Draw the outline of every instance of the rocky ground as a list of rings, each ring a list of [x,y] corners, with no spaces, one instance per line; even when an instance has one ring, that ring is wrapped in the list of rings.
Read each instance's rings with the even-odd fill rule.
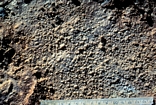
[[[43,100],[48,99],[52,100],[63,99],[90,99],[105,98],[128,97],[141,97],[152,96],[156,101],[156,21],[156,0],[75,0],[0,0],[0,105],[39,105],[39,100]]]

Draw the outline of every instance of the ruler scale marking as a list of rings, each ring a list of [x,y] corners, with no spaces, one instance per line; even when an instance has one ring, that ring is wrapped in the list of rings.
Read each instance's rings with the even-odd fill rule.
[[[152,105],[153,103],[153,97],[144,97],[142,98],[120,98],[104,99],[87,99],[71,100],[40,100],[41,104],[39,105]]]

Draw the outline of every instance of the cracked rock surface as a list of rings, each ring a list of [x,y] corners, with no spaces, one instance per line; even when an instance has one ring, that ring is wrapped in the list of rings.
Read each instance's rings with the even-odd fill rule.
[[[156,101],[156,21],[156,2],[153,0],[131,0],[131,2],[127,2],[127,0],[0,0],[0,104],[5,105],[40,105],[39,100],[80,99],[114,98],[121,97],[145,97],[149,96],[154,98]]]

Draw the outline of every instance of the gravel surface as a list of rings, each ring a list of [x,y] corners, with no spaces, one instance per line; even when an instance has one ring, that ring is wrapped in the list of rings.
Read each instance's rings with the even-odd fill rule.
[[[0,0],[0,105],[39,105],[39,100],[43,100],[48,99],[52,100],[65,99],[89,99],[106,98],[129,97],[141,97],[152,96],[156,101],[156,21],[156,2],[153,0],[133,0],[129,1],[125,0]]]

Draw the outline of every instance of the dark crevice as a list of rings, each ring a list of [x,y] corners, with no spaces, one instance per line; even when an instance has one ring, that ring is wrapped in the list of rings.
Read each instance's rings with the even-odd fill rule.
[[[81,54],[86,50],[83,49],[79,49],[79,53]]]
[[[33,0],[24,0],[24,3],[28,4]]]
[[[53,93],[54,95],[55,91],[53,88],[52,88],[50,88],[50,93]]]
[[[11,93],[13,89],[13,84],[11,82],[9,89],[8,88],[8,93]]]
[[[153,104],[151,105],[156,105],[155,102],[155,100],[153,100]]]
[[[95,1],[99,3],[103,3],[105,1],[103,0],[92,0]],[[106,0],[106,1],[107,1],[108,0]]]
[[[11,39],[7,38],[4,38],[2,41],[2,42],[5,46],[9,46],[7,45],[11,43]]]
[[[106,50],[107,49],[103,47],[102,46],[101,51],[105,52]]]
[[[64,21],[60,18],[58,16],[55,18],[55,22],[57,25],[61,25]]]
[[[147,16],[146,20],[148,24],[148,25],[152,27],[154,23],[154,22],[151,16]]]
[[[49,87],[48,89],[45,85],[44,87],[45,84],[44,83],[42,84],[43,83],[38,83],[36,87],[35,88],[34,93],[39,93],[37,94],[33,94],[31,97],[30,102],[31,100],[31,105],[37,105],[35,104],[39,105],[39,100],[45,100],[46,98],[46,94],[44,93],[48,93]],[[50,88],[50,92],[53,93],[55,93],[55,90],[52,88]]]
[[[15,54],[15,49],[10,46],[9,44],[11,43],[11,39],[6,37],[5,37],[1,40],[0,41],[1,41],[0,54],[1,55],[0,58],[0,68],[4,68],[7,69],[8,65],[12,62],[12,58]]]
[[[36,76],[37,79],[40,79],[41,77],[41,72],[37,72],[33,75]]]
[[[107,41],[106,40],[104,37],[101,37],[101,42],[103,45],[104,46],[105,46]]]
[[[122,0],[120,1],[120,0],[114,0],[115,1],[115,5],[117,8],[122,9],[122,8],[125,8],[131,5],[133,5],[133,0]],[[123,1],[123,2],[122,2]]]
[[[149,26],[153,26],[154,22],[152,18],[151,13],[154,11],[150,8],[152,7],[150,4],[149,9],[150,7],[149,11],[144,12],[146,11],[142,9],[141,9],[136,5],[134,5],[134,7],[139,13],[143,15],[144,18],[140,19],[143,21],[146,21]],[[146,14],[146,15],[145,16],[145,14]]]
[[[72,0],[72,3],[77,6],[80,6],[81,4],[81,2],[77,0]]]
[[[139,43],[136,43],[132,45],[135,45],[133,46],[139,47]]]
[[[11,63],[12,60],[11,59],[15,53],[15,51],[12,47],[10,50],[5,53],[5,55],[8,59],[8,63]]]
[[[0,56],[1,54],[0,58],[0,62],[2,62],[4,58],[3,56],[4,50],[0,50]]]

